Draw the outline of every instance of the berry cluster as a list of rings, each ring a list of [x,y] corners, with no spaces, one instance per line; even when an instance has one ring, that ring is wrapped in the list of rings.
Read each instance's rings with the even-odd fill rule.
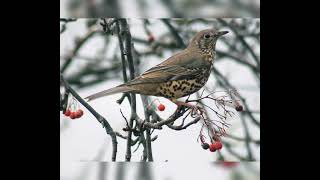
[[[70,117],[70,119],[76,119],[82,117],[83,113],[83,110],[80,109],[78,103],[78,102],[73,96],[70,102],[69,101],[66,109],[66,111],[64,113],[65,116]]]
[[[79,109],[76,111],[72,111],[69,109],[67,109],[64,114],[66,116],[71,118],[69,119],[74,119],[79,118],[83,115],[83,111],[80,109]]]
[[[202,148],[206,150],[207,149],[208,149],[212,152],[216,152],[214,151],[222,149],[222,143],[219,141],[217,141],[210,144],[210,145],[207,143],[202,143]]]
[[[205,142],[204,136],[201,133],[199,137],[201,141],[202,148],[206,150],[208,149],[212,152],[216,152],[214,151],[222,149],[222,145],[221,140],[219,137],[215,137],[211,138],[211,142],[212,142],[209,146],[209,144]]]

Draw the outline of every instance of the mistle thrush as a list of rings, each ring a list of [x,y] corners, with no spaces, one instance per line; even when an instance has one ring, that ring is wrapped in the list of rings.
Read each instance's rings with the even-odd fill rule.
[[[215,56],[215,46],[219,37],[229,32],[226,31],[219,31],[212,29],[207,29],[199,32],[193,37],[188,46],[188,47],[181,51],[159,64],[153,67],[134,79],[113,88],[99,92],[85,98],[89,101],[102,97],[118,93],[135,93],[144,95],[148,95],[164,97],[169,99],[177,104],[177,100],[178,98],[187,96],[201,89],[206,83],[209,78]]]

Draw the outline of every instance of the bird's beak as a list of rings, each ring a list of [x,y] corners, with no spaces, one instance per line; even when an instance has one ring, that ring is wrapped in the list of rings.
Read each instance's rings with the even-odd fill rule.
[[[219,31],[217,34],[219,37],[224,35],[228,33],[228,31]]]

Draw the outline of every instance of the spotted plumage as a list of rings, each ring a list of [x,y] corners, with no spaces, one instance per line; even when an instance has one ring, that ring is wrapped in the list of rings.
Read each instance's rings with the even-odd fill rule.
[[[134,79],[126,83],[110,89],[89,96],[85,99],[92,100],[104,96],[111,95],[116,93],[131,92],[146,95],[161,96],[175,101],[177,99],[191,94],[201,89],[206,83],[209,77],[215,57],[215,47],[217,39],[228,32],[224,31],[217,31],[213,29],[208,29],[198,32],[192,39],[187,48],[169,58],[165,61],[153,67]]]
[[[205,85],[209,77],[211,67],[207,68],[202,69],[202,72],[192,78],[188,78],[181,80],[171,81],[164,83],[159,84],[159,88],[157,89],[158,93],[157,95],[166,97],[170,99],[176,99],[182,97],[184,97],[198,91],[200,89]]]

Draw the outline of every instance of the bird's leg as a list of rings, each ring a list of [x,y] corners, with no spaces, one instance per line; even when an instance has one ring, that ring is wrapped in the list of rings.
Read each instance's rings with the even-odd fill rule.
[[[200,115],[201,115],[205,112],[203,108],[199,106],[190,104],[185,102],[179,101],[175,99],[170,101],[174,102],[177,106],[184,106],[189,107],[193,110],[192,111],[197,113],[198,109],[200,111]]]

